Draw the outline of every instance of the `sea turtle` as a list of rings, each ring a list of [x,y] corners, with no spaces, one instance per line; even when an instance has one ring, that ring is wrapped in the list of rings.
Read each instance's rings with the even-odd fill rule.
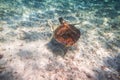
[[[53,36],[57,42],[58,42],[68,47],[71,46],[76,43],[76,40],[77,42],[80,37],[80,30],[77,29],[74,25],[70,24],[65,21],[64,20],[61,16],[59,19],[60,25],[57,29],[56,27],[56,31],[55,29],[54,34]]]

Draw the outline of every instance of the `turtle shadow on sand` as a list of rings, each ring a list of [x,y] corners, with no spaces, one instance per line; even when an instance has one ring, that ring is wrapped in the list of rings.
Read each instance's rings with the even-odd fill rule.
[[[58,42],[53,38],[46,44],[48,50],[52,52],[55,56],[60,56],[64,57],[67,53],[68,51],[72,51],[74,53],[75,50],[78,50],[77,45],[73,46],[66,47],[66,46]]]
[[[53,54],[63,56],[67,53],[68,49],[67,47],[66,47],[62,44],[58,42],[53,38],[52,38],[49,43],[46,44],[48,45],[46,45],[49,51],[50,50]]]

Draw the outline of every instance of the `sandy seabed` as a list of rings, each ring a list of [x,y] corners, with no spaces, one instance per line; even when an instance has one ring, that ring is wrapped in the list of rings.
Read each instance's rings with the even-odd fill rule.
[[[63,18],[64,18],[70,23],[81,23],[74,26],[79,29],[81,33],[81,36],[78,42],[73,46],[68,48],[68,49],[65,55],[65,49],[58,45],[57,46],[55,41],[51,41],[52,39],[53,32],[51,29],[50,25],[54,26],[55,28],[59,26],[58,17],[62,16],[60,15],[60,11],[54,15],[52,15],[56,17],[52,19],[51,16],[47,19],[43,20],[40,19],[34,18],[36,16],[32,15],[33,16],[30,21],[27,21],[29,12],[24,12],[26,13],[22,15],[26,18],[22,18],[22,20],[18,22],[16,21],[11,21],[15,24],[10,24],[11,22],[10,20],[6,21],[0,21],[0,80],[120,80],[120,15],[116,15],[111,17],[109,10],[110,7],[111,12],[112,11],[111,6],[106,8],[104,8],[102,12],[101,8],[97,10],[94,11],[90,10],[81,10],[73,13],[68,11],[69,12],[62,13],[64,14]],[[106,12],[107,17],[103,17]],[[51,21],[51,24],[48,24],[48,21]],[[108,12],[104,11],[108,8]],[[120,14],[120,11],[115,12]],[[37,16],[38,15],[42,15],[38,12]],[[101,13],[101,15],[98,15],[98,13]],[[45,17],[43,15],[42,19]],[[51,14],[51,12],[49,13],[47,14]],[[102,13],[104,14],[103,16]]]

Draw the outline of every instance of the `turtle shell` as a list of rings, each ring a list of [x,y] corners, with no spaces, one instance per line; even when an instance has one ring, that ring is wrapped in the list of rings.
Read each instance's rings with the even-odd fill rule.
[[[62,22],[62,24],[60,21],[61,25],[55,30],[54,35],[54,37],[56,40],[57,41],[60,43],[61,43],[66,46],[71,46],[76,43],[76,42],[80,37],[80,31],[75,27],[73,26],[75,25],[71,25],[66,22]]]

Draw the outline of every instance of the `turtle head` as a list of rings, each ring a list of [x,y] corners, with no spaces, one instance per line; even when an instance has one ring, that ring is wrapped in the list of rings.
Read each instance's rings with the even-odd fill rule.
[[[59,17],[59,20],[60,24],[63,24],[64,20],[62,17]]]

